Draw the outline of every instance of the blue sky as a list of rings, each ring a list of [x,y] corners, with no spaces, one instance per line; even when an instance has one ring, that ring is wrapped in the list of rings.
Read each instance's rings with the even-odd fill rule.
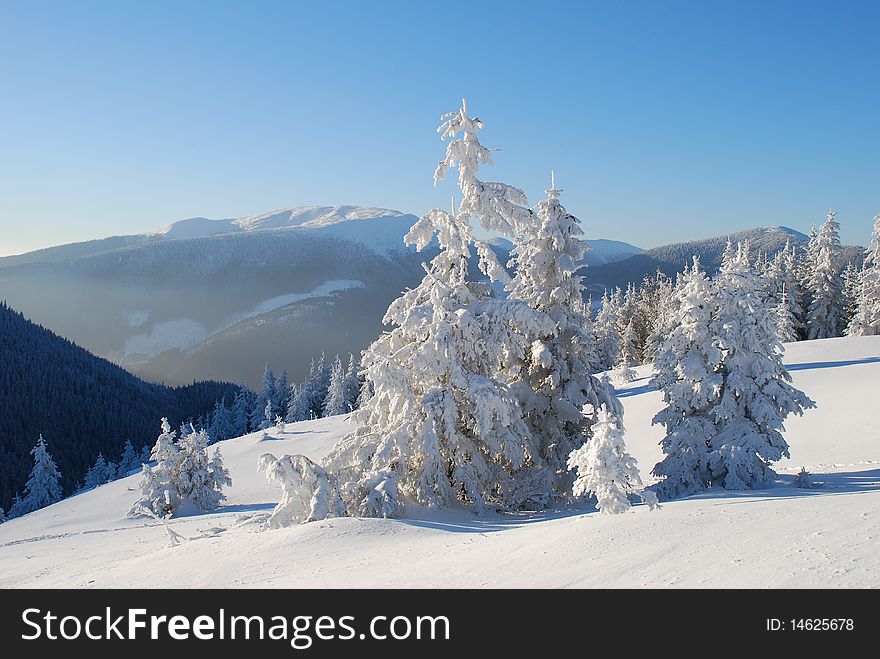
[[[0,255],[43,246],[152,229],[184,216],[233,217],[291,205],[345,203],[388,207],[418,213],[436,206],[447,207],[453,185],[432,188],[433,168],[445,149],[435,133],[438,115],[456,107],[462,95],[485,122],[483,144],[504,148],[485,177],[518,185],[537,203],[555,167],[568,209],[582,219],[588,236],[620,239],[646,247],[750,227],[781,224],[805,230],[831,207],[838,211],[844,242],[867,243],[872,217],[880,211],[880,47],[877,40],[880,2],[743,1],[565,2],[233,2],[53,2],[0,0]]]

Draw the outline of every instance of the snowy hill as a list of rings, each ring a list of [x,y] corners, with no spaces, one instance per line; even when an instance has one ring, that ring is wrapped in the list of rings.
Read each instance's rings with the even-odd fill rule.
[[[717,491],[667,503],[653,513],[641,505],[625,515],[603,516],[584,509],[534,515],[474,517],[465,511],[426,515],[414,510],[410,520],[333,519],[275,531],[259,531],[259,522],[279,499],[279,489],[268,485],[255,467],[262,453],[301,453],[318,461],[349,427],[342,416],[291,425],[266,441],[253,434],[220,444],[234,483],[225,506],[217,512],[172,520],[171,527],[188,540],[172,547],[161,524],[147,519],[126,519],[123,514],[135,497],[136,476],[117,481],[0,526],[0,587],[243,587],[247,586],[312,587],[880,587],[880,427],[874,409],[880,374],[880,336],[816,341],[787,345],[786,361],[797,386],[817,402],[818,408],[788,422],[785,435],[793,456],[777,466],[779,481],[763,490],[748,492]],[[628,445],[645,477],[659,457],[660,429],[649,424],[660,405],[660,394],[647,389],[648,367],[639,367],[639,379],[622,389]],[[805,465],[823,487],[807,490],[793,488],[793,474]]]
[[[254,387],[264,364],[290,369],[292,378],[303,378],[311,359],[321,353],[360,352],[382,329],[381,320],[390,302],[405,288],[415,286],[424,274],[420,262],[431,257],[430,247],[423,256],[404,246],[403,238],[417,218],[394,210],[348,206],[300,206],[234,219],[193,218],[176,222],[152,233],[63,246],[0,260],[0,289],[5,299],[39,323],[148,379],[181,385],[200,378],[245,381]],[[622,242],[595,240],[586,263],[605,262],[641,251]],[[495,245],[504,260],[511,244],[500,239]]]

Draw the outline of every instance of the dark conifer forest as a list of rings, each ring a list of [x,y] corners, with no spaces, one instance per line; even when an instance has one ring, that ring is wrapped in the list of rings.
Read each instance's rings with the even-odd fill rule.
[[[15,494],[22,491],[32,464],[30,452],[41,433],[47,441],[48,449],[61,471],[64,495],[72,493],[99,453],[109,460],[118,460],[126,439],[130,439],[136,451],[153,444],[159,432],[160,419],[167,416],[173,427],[184,421],[206,415],[221,396],[231,401],[238,387],[232,384],[209,381],[178,387],[147,383],[108,361],[98,357],[31,321],[0,302],[0,462],[0,506],[8,510]]]

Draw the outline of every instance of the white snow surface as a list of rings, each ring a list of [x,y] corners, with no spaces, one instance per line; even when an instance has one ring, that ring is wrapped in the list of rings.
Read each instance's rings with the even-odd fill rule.
[[[119,480],[0,525],[0,587],[787,587],[880,587],[880,426],[876,405],[880,381],[880,336],[811,341],[788,345],[785,360],[798,386],[817,402],[817,408],[785,424],[792,457],[778,464],[779,481],[757,492],[718,491],[668,502],[654,512],[639,504],[626,514],[603,517],[587,506],[574,510],[477,518],[463,509],[434,514],[410,510],[408,520],[340,518],[263,532],[258,524],[278,502],[280,493],[256,469],[260,454],[302,454],[317,462],[350,427],[344,416],[287,425],[284,434],[271,429],[268,441],[258,433],[219,443],[234,482],[220,511],[174,519],[169,524],[188,540],[172,547],[161,524],[145,518],[126,519],[125,512],[136,497],[137,475]],[[660,456],[661,427],[651,427],[650,419],[660,408],[660,393],[647,390],[650,367],[638,367],[638,379],[621,389],[628,449],[637,459],[644,479]],[[823,486],[808,490],[793,488],[793,474],[804,465]]]

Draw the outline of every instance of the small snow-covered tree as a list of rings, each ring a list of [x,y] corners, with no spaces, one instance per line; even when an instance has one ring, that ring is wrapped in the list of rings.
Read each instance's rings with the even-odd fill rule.
[[[62,498],[62,490],[60,484],[61,474],[48,451],[46,442],[41,434],[37,443],[31,451],[34,461],[34,466],[26,482],[24,495],[12,509],[16,516],[27,514],[57,502]]]
[[[267,417],[265,411],[268,403],[270,408],[274,409],[274,401],[276,397],[276,380],[271,367],[267,364],[261,379],[261,388],[254,402],[251,412],[251,428],[255,430],[262,429]],[[268,418],[271,420],[273,416],[270,409],[270,414]]]
[[[277,413],[282,415],[286,414],[289,402],[289,386],[287,370],[282,370],[275,384],[273,402],[273,410]]]
[[[213,442],[222,441],[238,436],[236,425],[233,421],[230,411],[226,404],[225,398],[220,398],[215,405],[208,431],[210,437]]]
[[[805,329],[803,299],[796,248],[788,239],[784,248],[780,250],[769,264],[765,279],[769,295],[772,301],[778,304],[782,299],[784,292],[786,307],[792,319],[796,336],[795,340],[801,336]]]
[[[83,489],[88,490],[93,489],[110,481],[115,477],[116,468],[112,469],[105,459],[101,453],[99,453],[95,463],[86,473],[83,485]]]
[[[869,246],[866,250],[863,268],[860,277],[855,312],[847,328],[847,334],[854,336],[867,336],[880,335],[880,213],[874,219],[872,238]]]
[[[196,431],[180,440],[176,478],[173,484],[176,486],[181,503],[188,502],[200,510],[206,511],[215,510],[226,497],[222,492],[223,486],[233,484],[223,465],[220,449],[216,448],[211,459],[208,455],[208,435],[203,431]]]
[[[655,488],[662,495],[669,498],[706,489],[712,480],[709,471],[709,441],[715,431],[714,421],[710,415],[711,407],[716,404],[721,391],[722,377],[718,372],[722,356],[715,339],[714,317],[716,304],[713,286],[699,266],[699,261],[695,256],[692,267],[683,272],[672,303],[674,310],[666,338],[661,345],[654,362],[654,372],[651,385],[662,392],[665,406],[652,420],[652,424],[662,424],[667,432],[660,444],[665,458],[654,467],[652,473],[662,479]]]
[[[600,405],[604,405],[620,414],[622,410],[608,388],[593,376],[598,366],[588,309],[585,305],[583,278],[576,274],[588,246],[579,238],[583,233],[578,220],[567,212],[560,202],[560,189],[555,188],[555,176],[551,175],[551,187],[547,192],[547,198],[538,204],[537,224],[517,245],[512,253],[512,263],[516,265],[516,275],[507,287],[511,299],[523,301],[533,309],[547,315],[555,325],[552,334],[534,336],[529,350],[511,377],[511,389],[517,396],[533,435],[540,441],[540,455],[547,470],[547,504],[554,498],[571,496],[573,477],[567,465],[569,454],[587,442]]]
[[[794,342],[798,339],[797,327],[798,323],[789,303],[787,292],[784,286],[783,287],[779,301],[775,306],[776,326],[776,334],[778,339],[781,343]]]
[[[144,513],[145,510],[160,517],[171,515],[181,502],[179,490],[176,484],[179,476],[180,450],[175,432],[171,428],[167,418],[163,418],[161,424],[161,432],[150,454],[150,459],[157,462],[155,469],[145,462],[142,467],[142,473],[139,485],[141,496],[129,509],[128,516],[134,516]]]
[[[644,501],[652,508],[656,503],[656,496],[652,493],[642,493],[642,483],[635,459],[627,453],[624,443],[624,430],[618,414],[612,413],[603,405],[598,412],[598,418],[593,430],[593,435],[586,443],[571,453],[568,460],[569,468],[576,471],[577,477],[573,486],[573,493],[577,496],[594,496],[597,501],[597,509],[604,514],[616,514],[626,512],[631,506],[629,495],[640,493]]]
[[[128,475],[139,467],[141,463],[137,454],[135,452],[131,440],[127,438],[119,461],[118,472],[120,477]]]
[[[746,242],[738,247],[736,254],[722,264],[716,286],[719,303],[717,311],[717,344],[723,356],[716,371],[721,375],[720,396],[711,411],[716,430],[710,440],[709,466],[712,482],[729,489],[749,489],[765,484],[774,474],[769,464],[789,455],[788,445],[781,433],[784,420],[790,413],[801,415],[804,410],[816,406],[811,399],[791,385],[791,377],[782,362],[783,349],[777,337],[774,315],[760,278],[749,263],[749,246]]]
[[[813,248],[815,261],[815,265],[809,280],[811,300],[806,319],[807,331],[807,339],[819,339],[836,337],[841,335],[845,326],[841,255],[841,245],[839,235],[839,225],[834,219],[836,213],[829,211],[825,222],[820,228]]]
[[[240,386],[236,393],[230,413],[230,420],[233,431],[233,437],[247,434],[250,428],[249,422],[251,407],[248,392],[244,386]]]
[[[345,371],[338,354],[331,365],[328,389],[323,406],[323,416],[332,416],[349,413],[350,409],[347,399],[347,384],[345,378]]]
[[[305,383],[301,385],[292,384],[290,395],[288,401],[288,407],[285,419],[287,423],[293,423],[309,419],[309,407],[308,394]]]
[[[620,318],[621,292],[619,288],[603,294],[600,307],[593,325],[593,330],[596,340],[596,350],[599,366],[602,370],[611,370],[618,361],[618,357],[620,350],[620,335],[618,329]]]
[[[279,459],[269,453],[261,455],[258,462],[259,470],[265,474],[270,482],[278,483],[282,489],[282,497],[265,524],[269,528],[279,528],[330,517],[339,517],[345,514],[343,503],[336,486],[335,479],[320,466],[303,456],[283,456]]]
[[[358,361],[352,353],[351,353],[344,377],[345,385],[345,396],[347,411],[352,411],[358,407],[358,400],[360,392],[360,382],[358,376]]]
[[[274,411],[273,404],[271,400],[267,400],[264,408],[263,415],[263,419],[259,426],[259,430],[267,430],[273,426],[274,415],[273,412]]]
[[[615,365],[617,379],[623,383],[629,383],[636,379],[637,375],[633,367],[638,364],[637,355],[638,350],[636,342],[637,338],[634,325],[633,320],[629,320],[625,325],[621,333],[620,342],[620,348],[617,361]]]

